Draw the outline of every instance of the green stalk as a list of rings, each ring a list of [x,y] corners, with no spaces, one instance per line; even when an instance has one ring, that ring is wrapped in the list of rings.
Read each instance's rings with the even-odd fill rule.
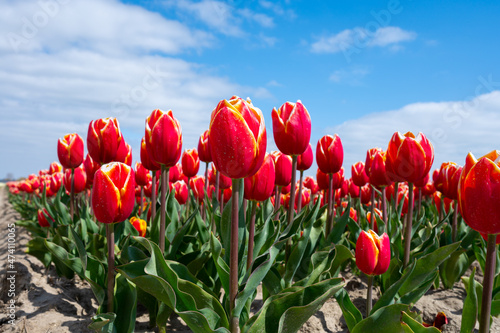
[[[488,234],[487,249],[483,286],[482,304],[481,309],[479,324],[479,333],[488,333],[490,326],[491,302],[492,298],[493,284],[495,276],[496,262],[496,236],[498,235]]]
[[[371,275],[367,275],[368,279],[367,280],[367,289],[366,308],[366,317],[368,317],[369,316],[372,309],[372,296],[373,276]]]
[[[370,220],[369,222],[372,230],[374,230],[375,216],[374,217],[375,199],[375,190],[374,186],[372,186],[371,191],[371,213]]]
[[[152,173],[152,186],[151,205],[151,221],[154,221],[156,214],[156,205],[157,201],[156,194],[157,191],[156,186],[156,171],[151,171]]]
[[[455,199],[454,212],[452,226],[452,242],[455,242],[457,236],[457,232],[458,212],[458,201],[456,200]]]
[[[73,222],[74,212],[74,178],[75,170],[76,169],[72,168],[71,177],[71,182],[70,201],[70,213],[71,219]]]
[[[160,225],[159,246],[162,253],[164,253],[165,247],[165,241],[166,207],[166,198],[169,190],[168,186],[169,170],[164,164],[161,167],[162,172],[161,177],[161,206]]]
[[[383,220],[386,225],[387,225],[387,210],[386,193],[386,186],[382,187],[382,206]]]
[[[331,228],[330,222],[332,218],[333,212],[333,175],[331,172],[329,175],[329,186],[328,195],[327,220],[326,225],[325,236],[326,238],[330,234]]]
[[[290,194],[290,198],[288,212],[288,225],[289,225],[293,222],[295,201],[296,178],[297,164],[297,160],[298,156],[293,154],[292,159],[292,173]]]
[[[409,191],[409,195],[408,210],[406,227],[405,234],[405,242],[404,259],[404,263],[403,267],[405,268],[408,266],[410,258],[411,235],[412,231],[413,208],[413,200],[414,194],[413,187],[413,183],[409,182],[408,181]]]
[[[249,228],[249,241],[248,245],[247,266],[247,271],[249,271],[251,267],[252,261],[253,263],[253,258],[254,240],[255,228],[256,212],[257,202],[253,201],[250,201],[250,205],[252,205],[251,210],[251,216]]]
[[[114,296],[114,282],[115,278],[114,273],[115,268],[114,263],[115,259],[114,250],[114,224],[106,224],[106,236],[107,240],[108,260],[108,264],[107,287],[107,294],[108,298],[107,311],[110,312],[114,312],[113,302]]]
[[[230,306],[230,315],[231,319],[230,324],[230,329],[231,333],[239,333],[239,317],[233,315],[233,311],[235,307],[235,301],[238,290],[238,225],[239,201],[240,183],[239,179],[232,179],[232,188],[231,227],[230,250],[230,290],[229,300]]]
[[[297,213],[299,213],[301,212],[302,204],[302,193],[303,183],[302,185],[303,177],[303,170],[300,170],[299,186],[299,190],[298,192],[299,194],[297,206]]]

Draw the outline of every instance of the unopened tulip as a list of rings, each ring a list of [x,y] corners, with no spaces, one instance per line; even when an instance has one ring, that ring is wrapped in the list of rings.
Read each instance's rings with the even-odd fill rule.
[[[318,167],[316,176],[317,184],[320,190],[328,190],[329,188],[329,177],[327,173],[322,172]]]
[[[214,165],[221,173],[230,178],[235,179],[245,178],[254,174],[261,167],[266,153],[267,139],[266,131],[263,114],[260,109],[256,108],[250,101],[246,101],[238,97],[234,96],[229,100],[221,100],[211,114],[209,133],[209,138],[211,153]]]
[[[172,110],[165,112],[155,109],[146,120],[146,128],[145,133],[147,150],[152,160],[158,164],[163,165],[168,168],[174,166],[178,161],[181,155],[182,141],[182,131],[179,122],[174,118]]]
[[[366,185],[367,182],[368,184],[369,179],[366,172],[365,171],[365,163],[364,163],[360,161],[358,162],[357,162],[351,166],[351,175],[353,183],[358,186],[362,186]]]
[[[117,162],[114,162],[104,165],[94,174],[94,182],[92,192],[92,205],[94,213],[98,221],[104,223],[112,223],[121,222],[128,218],[134,208],[135,198],[135,177],[132,168],[123,163]]]
[[[458,198],[458,185],[460,177],[462,171],[462,167],[453,162],[447,162],[442,164],[439,170],[439,174],[434,184],[437,190],[439,190],[446,197],[455,200]]]
[[[140,158],[142,164],[147,170],[152,171],[156,171],[160,170],[160,165],[153,161],[150,156],[146,146],[146,139],[144,136],[141,140]]]
[[[138,232],[140,237],[145,237],[147,228],[147,223],[146,221],[135,216],[129,219],[130,222],[133,226]]]
[[[61,172],[62,171],[62,167],[59,163],[55,162],[52,162],[49,167],[49,173],[50,175]]]
[[[205,180],[203,176],[194,176],[189,179],[189,185],[191,189],[193,192],[194,197],[196,198],[199,203],[202,203],[205,197],[204,187],[205,185]]]
[[[125,141],[122,136],[122,139],[116,155],[114,161],[121,162],[126,164],[130,166],[132,166],[132,151],[131,146],[127,143]]]
[[[332,174],[333,185],[333,189],[339,189],[342,187],[344,180],[344,169],[342,166],[339,171],[335,173]]]
[[[82,164],[83,160],[84,152],[84,144],[83,140],[79,134],[73,133],[71,134],[67,134],[62,138],[59,139],[57,145],[57,152],[59,160],[61,164],[64,168],[72,169],[78,167]]]
[[[95,172],[101,167],[98,163],[95,163],[89,154],[87,154],[83,164],[84,168],[87,178],[87,187],[89,188],[92,186]]]
[[[275,186],[275,169],[274,162],[271,155],[267,154],[261,167],[255,174],[244,179],[244,198],[248,200],[260,201],[264,201],[268,199],[272,194]]]
[[[42,208],[44,209],[38,209],[37,216],[39,225],[42,227],[50,227],[50,223],[47,217],[54,223],[55,222],[53,217],[49,215],[48,210],[47,212],[46,208]]]
[[[365,171],[369,178],[370,184],[377,187],[382,187],[389,186],[392,182],[392,181],[387,172],[386,167],[386,160],[387,156],[386,152],[379,148],[370,148],[367,152],[365,163]]]
[[[122,140],[122,136],[117,118],[105,118],[103,119],[98,119],[90,122],[88,130],[87,143],[88,152],[91,156],[95,163],[102,164],[108,163],[114,160],[116,156]]]
[[[197,149],[187,149],[183,154],[181,159],[182,169],[184,175],[189,178],[193,177],[198,173],[200,165],[200,160],[199,158]]]
[[[340,137],[337,136],[325,135],[318,141],[316,151],[316,160],[319,168],[323,173],[327,174],[331,174],[339,172],[343,162],[344,153],[342,143]]]
[[[311,133],[311,119],[309,113],[300,100],[295,103],[289,102],[284,103],[277,111],[275,107],[272,111],[272,117],[274,141],[281,152],[287,155],[299,155],[305,152],[309,144]]]
[[[148,185],[151,181],[152,180],[150,172],[145,168],[141,162],[136,162],[135,167],[135,178],[136,184],[143,187]]]
[[[314,195],[318,192],[319,188],[317,183],[316,182],[313,177],[309,176],[307,177],[305,177],[303,183],[306,188],[310,189],[312,195]]]
[[[188,189],[187,184],[182,180],[180,180],[170,184],[171,188],[171,190],[175,192],[174,193],[176,199],[180,205],[184,205],[187,202],[188,198]],[[193,191],[198,189],[196,186],[193,190]]]
[[[292,159],[291,157],[280,152],[276,152],[275,165],[275,185],[283,187],[283,186],[287,186],[290,184],[292,177]]]
[[[200,136],[198,144],[198,149],[199,159],[203,162],[208,163],[212,162],[212,158],[211,154],[210,145],[208,139],[209,130],[207,130]]]
[[[79,167],[74,169],[74,192],[75,194],[83,192],[85,190],[87,183],[87,176],[85,170],[82,165]],[[68,193],[71,191],[72,171],[71,169],[66,169],[64,173],[63,183],[65,188]]]
[[[382,236],[378,236],[373,230],[368,230],[368,232],[362,231],[361,232],[356,243],[355,255],[356,265],[362,272],[368,275],[379,275],[385,273],[389,266],[391,258],[390,240],[387,234],[385,232]]]
[[[58,172],[51,175],[50,182],[50,188],[51,192],[56,193],[58,192],[62,184],[63,177],[63,173],[62,172]]]
[[[297,170],[302,171],[308,170],[311,167],[314,160],[312,148],[311,144],[309,143],[307,148],[305,152],[299,155],[298,154],[297,163]]]
[[[353,198],[359,198],[360,194],[360,187],[353,184],[352,179],[348,179],[348,183],[349,189],[348,187],[349,195]]]
[[[424,134],[420,133],[416,136],[412,133],[408,132],[404,135],[397,131],[392,137],[388,145],[386,163],[386,169],[392,179],[399,181],[405,181],[413,183],[424,177],[429,172],[434,160],[434,151],[433,147]]]

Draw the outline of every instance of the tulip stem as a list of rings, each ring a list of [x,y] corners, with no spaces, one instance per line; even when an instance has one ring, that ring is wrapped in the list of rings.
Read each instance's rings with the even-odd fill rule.
[[[71,182],[70,201],[70,215],[72,220],[73,220],[74,214],[74,180],[75,170],[76,169],[72,168],[71,175]]]
[[[277,219],[279,220],[279,212],[281,201],[281,187],[277,185],[275,187],[275,200],[274,204],[275,210],[273,210],[277,213],[276,218]]]
[[[417,216],[420,216],[421,209],[422,193],[422,188],[420,188],[422,187],[418,188],[419,193],[418,200]]]
[[[369,224],[370,222],[370,227],[373,231],[374,230],[375,216],[374,217],[375,199],[375,189],[372,185],[371,192],[371,212],[370,219]]]
[[[371,275],[367,275],[367,289],[366,308],[366,317],[368,317],[369,316],[372,309],[372,296],[373,276]]]
[[[162,172],[161,177],[161,208],[160,223],[159,246],[163,255],[165,248],[165,235],[166,213],[166,199],[168,192],[168,188],[169,168],[162,164],[161,168]]]
[[[216,206],[212,207],[212,215],[211,217],[212,231],[215,236],[216,233],[215,214],[217,207],[217,206],[221,206],[218,204],[219,188],[220,176],[218,171],[216,169],[215,172],[215,191],[213,195],[215,195],[216,202]],[[214,171],[214,167],[212,165],[212,171]],[[222,210],[220,210],[221,215],[222,217]]]
[[[233,315],[233,311],[235,307],[235,301],[238,290],[238,225],[239,205],[240,179],[232,179],[232,187],[231,228],[230,251],[230,293],[229,297],[230,309],[230,315],[231,319],[230,328],[231,333],[235,333],[239,332],[239,317]]]
[[[156,214],[156,200],[157,202],[156,193],[157,192],[156,185],[156,171],[152,171],[152,185],[151,204],[151,220],[154,221]]]
[[[458,201],[456,200],[455,199],[454,212],[452,226],[452,242],[455,242],[457,236],[457,232],[458,212]]]
[[[111,223],[106,225],[107,248],[108,252],[108,260],[107,293],[108,297],[107,312],[114,312],[113,302],[114,294],[114,279],[115,281],[114,272],[115,269],[114,264],[115,259],[114,250],[114,224]]]
[[[144,196],[144,187],[142,186],[140,186],[141,191],[140,198],[139,214],[138,214],[140,217],[143,212],[144,202],[143,204]]]
[[[288,225],[290,225],[293,221],[294,213],[295,209],[295,200],[296,180],[297,162],[298,156],[293,154],[292,159],[292,176],[291,181],[290,198],[288,210]]]
[[[303,183],[302,185],[303,177],[303,170],[300,170],[299,187],[298,195],[299,195],[297,199],[298,199],[297,208],[297,213],[299,213],[301,212],[302,204],[302,191]]]
[[[404,263],[403,267],[405,268],[408,266],[410,258],[411,242],[412,229],[413,209],[413,202],[414,198],[413,183],[409,182],[408,184],[409,190],[409,196],[408,207],[407,220],[405,234],[405,242],[404,259]]]
[[[205,175],[204,192],[204,199],[208,194],[208,183],[209,185],[208,176],[208,171],[209,163],[207,162],[205,162],[206,167],[205,170]],[[204,222],[206,221],[206,209],[201,208],[201,216]],[[207,206],[209,203],[210,202],[207,202]]]
[[[483,286],[482,302],[479,325],[479,333],[485,333],[489,332],[491,308],[491,303],[493,287],[494,277],[495,279],[496,259],[496,235],[492,234],[488,234],[487,249]]]
[[[253,201],[250,201],[251,209],[251,216],[249,228],[249,241],[248,245],[247,266],[247,271],[249,271],[250,270],[253,259],[254,239],[255,228],[256,212],[257,202]]]
[[[382,193],[381,191],[382,199],[382,208],[383,220],[386,225],[386,230],[387,228],[387,209],[386,192],[386,186],[382,187]]]

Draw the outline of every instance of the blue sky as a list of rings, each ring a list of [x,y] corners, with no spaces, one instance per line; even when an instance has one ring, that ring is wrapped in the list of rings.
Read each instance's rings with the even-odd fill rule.
[[[338,133],[343,142],[345,151],[344,167],[349,170],[352,163],[365,159],[367,149],[377,146],[385,148],[394,131],[421,131],[429,137],[436,150],[435,169],[444,161],[454,161],[462,165],[468,150],[479,156],[500,146],[500,68],[498,58],[500,51],[500,2],[483,0],[480,4],[467,1],[352,1],[184,0],[176,1],[58,0],[23,1],[5,0],[1,2],[0,19],[0,179],[10,173],[19,178],[46,167],[57,158],[56,141],[66,133],[77,132],[85,139],[89,121],[110,116],[118,118],[126,139],[137,158],[145,120],[154,108],[172,109],[184,129],[184,149],[196,147],[199,135],[208,127],[210,113],[219,100],[235,95],[249,97],[264,113],[268,130],[268,151],[276,149],[272,140],[271,110],[287,101],[301,100],[311,113],[313,131],[311,141],[314,148],[321,135]]]

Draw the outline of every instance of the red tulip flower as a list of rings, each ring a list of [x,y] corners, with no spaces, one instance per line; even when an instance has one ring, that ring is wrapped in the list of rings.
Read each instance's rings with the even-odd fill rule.
[[[172,110],[165,112],[155,109],[146,120],[145,139],[146,137],[146,148],[152,160],[158,164],[163,165],[168,168],[174,166],[178,161],[181,155],[182,141],[182,131],[179,122],[174,118]]]
[[[331,174],[339,172],[343,162],[344,153],[342,143],[340,137],[336,136],[326,135],[318,141],[316,151],[316,158],[318,167],[323,173],[327,174]]]
[[[264,201],[268,199],[273,193],[275,185],[275,169],[274,162],[271,155],[267,154],[261,167],[255,174],[244,179],[244,198],[248,200],[260,201]]]
[[[205,197],[204,187],[205,185],[205,180],[203,176],[195,176],[189,179],[189,185],[191,189],[193,192],[194,197],[198,200],[199,203],[202,203]]]
[[[135,216],[129,219],[130,222],[133,226],[138,232],[140,237],[145,237],[147,228],[147,223],[146,221]]]
[[[280,152],[276,152],[275,167],[275,185],[280,186],[287,186],[290,184],[292,176],[292,159],[291,157]]]
[[[441,205],[441,201],[443,201],[444,211],[445,214],[449,214],[453,201],[452,199],[445,197],[443,197],[442,193],[436,190],[433,194],[433,200],[439,214],[443,213],[442,212]]]
[[[434,160],[434,151],[433,147],[424,134],[420,133],[415,137],[414,133],[408,132],[404,135],[397,131],[392,137],[389,143],[387,151],[386,167],[390,177],[394,177],[394,180],[411,182],[412,183],[416,182],[425,176],[429,172]]]
[[[49,167],[49,173],[50,175],[61,172],[62,171],[62,167],[59,163],[55,162],[52,162]]]
[[[92,192],[92,205],[95,216],[99,222],[108,224],[111,223],[121,222],[128,218],[134,208],[135,200],[135,177],[132,168],[123,163],[117,162],[114,162],[104,165],[94,174],[94,182]]]
[[[455,200],[458,198],[458,185],[460,177],[462,171],[462,167],[453,162],[447,162],[442,164],[439,170],[439,174],[434,184],[437,189],[446,197]]]
[[[86,188],[87,182],[87,176],[85,170],[82,165],[79,167],[74,169],[74,192],[75,194],[83,192]],[[70,169],[66,169],[64,173],[63,183],[65,188],[68,193],[71,191],[71,182],[72,170]]]
[[[323,173],[318,167],[316,176],[317,184],[320,190],[328,190],[329,188],[329,178],[328,174],[324,173]]]
[[[180,180],[170,184],[171,190],[173,190],[176,199],[180,205],[184,205],[187,202],[188,198],[188,189],[187,184],[182,180]]]
[[[50,189],[52,193],[57,193],[59,190],[62,184],[63,177],[63,173],[62,172],[58,172],[51,175],[50,182]]]
[[[371,197],[372,187],[368,184],[360,188],[360,199],[361,203],[366,205],[370,203],[371,199]]]
[[[83,160],[84,152],[84,143],[82,137],[75,133],[67,134],[62,138],[59,139],[57,145],[57,152],[59,160],[61,164],[64,168],[71,169],[78,167],[82,164]]]
[[[377,187],[382,187],[389,186],[392,182],[392,181],[387,172],[386,167],[386,160],[387,156],[386,152],[379,148],[372,148],[367,151],[367,154],[365,164],[365,171],[369,178],[370,184]]]
[[[360,187],[353,184],[352,179],[348,179],[348,186],[349,195],[353,198],[359,198],[360,194]]]
[[[368,230],[368,232],[362,231],[361,232],[357,240],[355,252],[356,266],[364,273],[371,276],[376,275],[380,275],[386,272],[389,267],[391,258],[390,240],[387,234],[385,232],[382,236],[378,236],[373,230]]]
[[[209,130],[207,130],[200,136],[198,144],[198,149],[199,159],[203,162],[208,163],[212,162],[212,159],[210,147],[208,139]]]
[[[105,118],[103,119],[98,119],[90,122],[88,130],[87,143],[88,152],[94,161],[95,163],[102,164],[108,163],[114,161],[122,140],[122,136],[117,119],[115,118]]]
[[[197,149],[188,149],[183,153],[181,161],[182,165],[182,170],[184,175],[189,178],[193,177],[198,173],[200,165],[200,158],[199,158]]]
[[[42,227],[50,227],[50,224],[48,218],[47,220],[47,216],[54,224],[55,222],[53,217],[49,215],[48,211],[44,208],[42,209],[38,209],[37,216],[39,225]]]
[[[466,223],[473,229],[481,233],[488,234],[500,234],[500,228],[500,152],[495,150],[477,160],[472,153],[468,154],[460,179],[458,187],[458,198],[460,211]]]
[[[363,186],[367,184],[369,180],[369,176],[368,178],[366,171],[365,173],[365,165],[363,162],[359,161],[360,162],[357,162],[351,166],[351,175],[353,183],[358,186]]]
[[[319,188],[317,183],[316,182],[313,177],[307,176],[309,177],[305,177],[303,183],[306,188],[310,189],[312,195],[314,195],[318,192]]]
[[[140,158],[142,164],[147,170],[152,171],[156,171],[160,170],[160,165],[153,161],[147,150],[146,143],[146,139],[144,136],[141,140]]]
[[[277,111],[275,107],[272,111],[272,117],[274,141],[281,152],[287,155],[302,155],[306,150],[310,141],[311,131],[311,119],[309,113],[300,100],[295,103],[289,102],[284,103]]]
[[[261,167],[266,153],[267,137],[263,114],[260,109],[254,107],[250,101],[246,101],[238,97],[234,96],[229,100],[223,100],[216,106],[211,115],[209,131],[209,138],[211,153],[214,165],[221,173],[230,178],[235,179],[245,178],[254,174]]]
[[[332,176],[333,182],[333,189],[339,189],[342,187],[344,180],[344,169],[342,166],[339,171],[335,173],[334,172]]]
[[[297,170],[302,171],[308,170],[311,167],[314,160],[312,148],[311,144],[309,143],[307,148],[305,152],[299,155],[298,154],[297,163]]]
[[[130,166],[132,166],[132,151],[131,146],[127,143],[125,141],[122,136],[122,139],[116,155],[114,161],[121,162],[126,164]]]
[[[92,186],[95,172],[101,167],[98,163],[95,163],[89,154],[87,154],[83,164],[84,168],[87,178],[87,187],[89,188]]]
[[[136,184],[143,187],[148,185],[152,180],[152,177],[149,171],[145,168],[141,162],[136,162],[135,167],[135,178]]]

